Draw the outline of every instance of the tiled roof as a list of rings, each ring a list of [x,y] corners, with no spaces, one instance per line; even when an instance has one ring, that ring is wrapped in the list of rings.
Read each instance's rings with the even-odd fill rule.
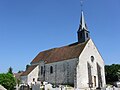
[[[20,75],[21,76],[23,72],[19,72],[21,73],[14,73],[14,75],[16,79],[20,79]]]
[[[61,61],[75,58],[78,58],[81,53],[83,50],[85,46],[88,41],[84,43],[75,43],[65,46],[59,48],[55,48],[40,52],[32,61],[31,64],[33,63],[37,63],[41,60],[45,61],[45,63],[49,63]]]
[[[21,76],[25,76],[29,74],[33,69],[36,69],[34,68],[38,65],[31,65],[33,66],[29,66],[27,70],[21,74]]]

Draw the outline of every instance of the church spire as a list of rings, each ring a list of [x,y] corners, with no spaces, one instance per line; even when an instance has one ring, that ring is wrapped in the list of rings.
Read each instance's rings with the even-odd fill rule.
[[[84,14],[82,10],[81,14],[81,18],[79,30],[83,30],[83,29],[87,30],[87,26],[84,18]]]
[[[85,20],[83,11],[81,12],[81,16],[80,25],[78,31],[77,30],[78,36],[78,42],[81,43],[87,41],[90,37],[89,38],[89,33]]]
[[[87,26],[84,18],[83,7],[83,0],[80,0],[81,4],[81,14],[80,27],[79,26],[80,30],[84,30],[83,29],[87,30]]]

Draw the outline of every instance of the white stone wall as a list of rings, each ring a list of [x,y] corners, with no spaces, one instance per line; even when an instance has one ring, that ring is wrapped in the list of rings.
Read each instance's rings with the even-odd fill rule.
[[[22,85],[23,84],[27,84],[27,76],[21,76],[20,78],[21,80]]]
[[[78,59],[76,58],[74,59],[66,60],[58,62],[51,63],[45,64],[45,81],[55,84],[69,84],[73,85],[74,84],[74,80],[76,68],[77,63],[76,65]],[[53,68],[53,72],[51,75],[50,70],[50,66],[54,67]]]
[[[77,79],[75,86],[79,89],[85,88],[84,89],[86,88],[87,90],[88,86],[88,70],[87,63],[88,63],[90,64],[92,68],[91,67],[92,73],[92,77],[93,81],[92,79],[93,85],[94,87],[94,81],[93,77],[96,76],[96,84],[98,85],[97,81],[98,83],[98,79],[97,75],[98,77],[97,72],[97,66],[96,62],[97,63],[100,65],[101,69],[102,78],[103,86],[105,86],[105,77],[104,66],[104,62],[101,56],[96,47],[91,39],[90,39],[86,45],[83,51],[79,57],[79,62],[77,66],[77,70],[76,81]],[[95,56],[93,57],[95,58],[93,62],[91,60],[91,56]]]
[[[33,78],[35,78],[35,82],[37,82],[39,69],[39,65],[37,66],[28,74],[27,78],[27,82],[30,87],[31,85],[32,81],[33,83]]]
[[[0,86],[0,90],[8,90],[6,89],[1,85]]]

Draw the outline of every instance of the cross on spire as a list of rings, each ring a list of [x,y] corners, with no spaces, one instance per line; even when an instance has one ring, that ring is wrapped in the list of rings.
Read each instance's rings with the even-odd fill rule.
[[[83,0],[80,0],[81,7],[81,11],[83,11]]]

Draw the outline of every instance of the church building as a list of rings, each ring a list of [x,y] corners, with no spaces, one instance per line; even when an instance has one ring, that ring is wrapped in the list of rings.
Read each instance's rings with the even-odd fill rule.
[[[84,18],[84,14],[82,10],[81,14],[81,18],[79,27],[77,33],[78,37],[78,41],[69,45],[63,46],[58,48],[54,48],[40,52],[36,57],[32,60],[31,65],[22,75],[21,77],[24,82],[25,83],[29,84],[32,83],[33,80],[37,82],[38,81],[44,82],[45,81],[50,83],[54,85],[68,85],[72,86],[77,89],[84,90],[88,90],[91,88],[95,89],[97,88],[101,88],[105,87],[106,84],[105,79],[104,63],[103,59],[94,43],[90,37],[90,32],[89,32]]]

